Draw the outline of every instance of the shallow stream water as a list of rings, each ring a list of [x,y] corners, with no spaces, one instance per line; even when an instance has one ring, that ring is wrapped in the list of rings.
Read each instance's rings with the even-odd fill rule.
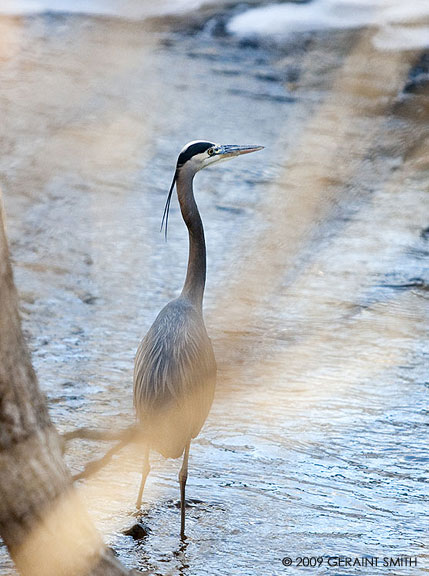
[[[180,463],[153,455],[142,520],[152,532],[138,543],[121,532],[132,524],[142,461],[137,448],[129,448],[80,489],[102,534],[126,565],[153,574],[213,575],[284,574],[425,574],[429,569],[427,545],[428,506],[427,361],[429,223],[428,218],[428,58],[417,52],[378,51],[371,41],[373,31],[364,29],[300,34],[281,43],[229,36],[225,27],[238,8],[222,12],[194,13],[192,18],[171,17],[146,23],[93,16],[54,14],[0,19],[0,177],[8,218],[8,230],[24,322],[40,382],[47,395],[52,417],[61,432],[80,426],[118,428],[133,422],[132,375],[134,351],[160,308],[180,291],[187,260],[187,237],[176,203],[171,210],[168,244],[159,233],[160,219],[178,151],[186,142],[200,137],[226,143],[265,145],[264,151],[200,173],[194,184],[205,227],[209,260],[205,305],[207,327],[214,343],[219,369],[217,395],[207,423],[191,447],[187,544],[180,545],[177,475]],[[66,456],[73,473],[108,447],[76,441]],[[328,564],[328,557],[380,558],[377,568],[346,568]],[[417,567],[384,567],[382,558],[417,557]],[[319,568],[297,567],[297,557],[322,557]],[[0,547],[0,575],[13,573],[4,547]],[[283,566],[283,557],[292,557],[292,566]]]

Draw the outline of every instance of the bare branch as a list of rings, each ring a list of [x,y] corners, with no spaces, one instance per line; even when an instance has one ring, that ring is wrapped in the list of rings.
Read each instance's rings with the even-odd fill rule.
[[[119,442],[107,451],[104,456],[96,460],[89,462],[85,467],[83,471],[77,474],[72,477],[73,481],[80,480],[91,476],[103,468],[109,463],[113,456],[129,444],[138,441],[142,433],[140,426],[134,425],[116,434],[116,438],[122,438]],[[89,432],[93,433],[99,432],[95,430],[89,430]],[[80,431],[89,429],[82,428]],[[73,436],[79,438],[83,436]],[[79,433],[79,430],[74,431]],[[92,436],[91,439],[95,439]],[[102,439],[107,439],[103,437]]]
[[[68,442],[75,439],[81,439],[97,441],[104,441],[121,440],[128,437],[132,433],[136,432],[137,425],[133,424],[122,430],[111,430],[93,429],[85,427],[75,429],[60,435],[64,442]]]

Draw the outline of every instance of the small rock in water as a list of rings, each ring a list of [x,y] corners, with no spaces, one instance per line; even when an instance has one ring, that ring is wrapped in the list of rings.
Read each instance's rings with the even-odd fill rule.
[[[241,214],[245,211],[242,208],[223,205],[216,204],[216,209],[222,211],[226,211],[235,214]]]
[[[429,240],[429,226],[422,230],[420,234],[421,238],[425,240]]]
[[[429,82],[429,52],[423,52],[423,53],[415,66],[410,71],[408,79],[404,88],[404,93],[412,93],[417,91],[425,87]]]
[[[136,523],[131,527],[123,532],[124,535],[130,536],[135,540],[140,540],[146,537],[150,534],[151,531],[149,527],[140,522],[139,522],[137,523]]]
[[[96,302],[98,298],[95,296],[90,294],[86,294],[81,298],[83,303],[90,305],[92,305]]]

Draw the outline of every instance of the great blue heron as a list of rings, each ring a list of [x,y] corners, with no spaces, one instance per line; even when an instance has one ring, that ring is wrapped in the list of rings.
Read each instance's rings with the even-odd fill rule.
[[[185,489],[187,477],[189,452],[191,439],[196,437],[205,421],[211,406],[215,389],[216,365],[213,349],[205,328],[202,311],[202,305],[206,276],[206,250],[203,225],[193,194],[193,178],[198,171],[217,162],[262,149],[258,146],[219,145],[206,141],[194,141],[185,145],[179,155],[173,180],[166,202],[162,223],[167,231],[169,209],[173,189],[176,184],[181,213],[189,233],[189,254],[186,278],[180,296],[167,304],[160,312],[137,350],[134,372],[134,405],[142,426],[145,444],[142,477],[136,506],[140,508],[145,482],[150,470],[149,453],[151,447],[166,457],[178,458],[184,453],[182,466],[179,474],[181,505],[181,538],[185,539]]]

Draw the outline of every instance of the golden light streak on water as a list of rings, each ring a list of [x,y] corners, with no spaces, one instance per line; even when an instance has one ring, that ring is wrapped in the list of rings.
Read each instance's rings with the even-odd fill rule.
[[[283,287],[276,297],[277,310],[288,310],[292,313],[285,317],[284,332],[287,336],[279,352],[271,352],[268,356],[259,350],[272,347],[269,339],[281,338],[280,326],[268,319],[267,333],[268,339],[250,339],[248,355],[242,369],[234,370],[234,378],[244,381],[255,380],[260,384],[253,387],[252,392],[245,388],[246,393],[259,398],[264,407],[259,413],[263,415],[278,411],[280,396],[289,415],[305,415],[308,409],[315,409],[321,400],[335,399],[339,402],[346,401],[351,387],[372,378],[376,380],[391,367],[406,363],[409,347],[404,345],[415,338],[415,321],[426,315],[425,301],[411,291],[394,294],[390,300],[359,307],[359,301],[364,302],[373,281],[373,264],[368,263],[368,254],[378,254],[377,275],[389,274],[393,255],[409,232],[410,222],[418,231],[426,225],[425,214],[414,211],[415,187],[422,187],[420,170],[428,167],[423,144],[413,147],[416,133],[412,132],[407,143],[411,151],[402,167],[395,171],[373,198],[361,209],[360,216],[345,224],[342,232],[316,254],[313,262],[298,274],[287,287]],[[221,403],[230,401],[231,390],[222,385],[216,399]],[[264,311],[251,309],[254,323],[263,322]],[[224,369],[228,385],[231,379],[227,365]],[[239,397],[243,389],[234,387],[234,393]],[[395,232],[392,236],[392,222],[396,222]],[[354,242],[359,238],[359,248]]]
[[[328,98],[309,120],[302,136],[292,150],[285,165],[283,174],[266,195],[266,201],[261,207],[261,221],[266,223],[261,232],[255,234],[253,240],[246,239],[246,248],[240,247],[243,264],[235,269],[236,273],[229,284],[218,297],[216,308],[211,320],[222,318],[221,328],[225,330],[247,330],[252,321],[253,307],[275,296],[278,285],[284,275],[284,271],[291,268],[299,251],[306,246],[309,237],[344,193],[344,188],[356,175],[356,171],[364,160],[384,119],[383,112],[388,108],[403,85],[413,58],[409,53],[394,52],[381,55],[374,48],[371,42],[372,32],[365,31],[340,70]]]
[[[319,225],[342,197],[348,185],[353,187],[350,200],[359,195],[359,176],[367,155],[375,145],[388,109],[403,85],[414,55],[397,52],[380,55],[373,47],[370,32],[365,31],[342,67],[327,100],[310,119],[301,139],[291,152],[282,176],[271,189],[262,208],[262,218],[267,224],[245,248],[240,247],[244,262],[218,302],[208,322],[220,326],[228,335],[217,341],[221,372],[216,398],[219,408],[236,395],[238,403],[243,393],[257,396],[265,407],[259,411],[263,419],[267,415],[280,418],[277,393],[283,400],[283,410],[289,406],[315,408],[322,398],[346,398],[350,386],[382,372],[401,360],[402,351],[395,332],[407,317],[398,307],[396,316],[389,316],[382,303],[351,319],[353,305],[368,287],[363,280],[368,274],[368,262],[355,256],[349,270],[340,246],[330,245],[331,261],[323,262],[323,254],[314,253],[314,263],[301,270],[293,270],[295,259]],[[395,210],[401,210],[400,202],[392,202],[389,195],[398,193],[407,177],[413,174],[413,164],[407,164],[387,184],[382,209],[385,219],[373,224],[369,215],[368,228],[353,221],[335,241],[340,244],[349,233],[365,239],[365,253],[383,250],[388,253],[382,227],[390,234],[389,212],[395,218]],[[275,352],[266,337],[274,320],[264,318],[264,310],[271,307],[271,299],[275,299],[275,309],[291,312],[283,330],[290,341]],[[280,287],[288,268],[292,274],[287,286]],[[305,415],[307,410],[288,410],[288,414]],[[402,296],[397,301],[412,305],[412,299]],[[340,274],[335,265],[335,256],[343,265]],[[278,319],[274,327],[274,339],[280,330]],[[251,390],[243,382],[258,381]],[[373,326],[364,319],[368,316],[373,319]],[[383,351],[377,346],[378,341],[383,342]]]
[[[241,410],[243,401],[260,404],[261,420],[267,417],[292,420],[314,416],[312,411],[322,402],[330,400],[340,404],[350,402],[350,389],[361,383],[357,399],[368,393],[364,383],[372,379],[379,383],[392,367],[407,363],[410,343],[415,338],[416,320],[427,315],[426,302],[412,291],[396,292],[390,300],[359,306],[359,301],[364,304],[373,280],[369,275],[374,264],[368,263],[368,254],[378,254],[377,273],[379,277],[391,271],[392,256],[409,233],[410,222],[418,231],[426,225],[425,213],[415,214],[415,188],[422,185],[418,167],[427,166],[423,148],[419,145],[409,156],[402,168],[396,171],[366,206],[361,208],[360,217],[351,220],[331,243],[317,254],[314,262],[298,275],[292,283],[278,294],[275,308],[279,310],[290,310],[292,314],[284,316],[284,325],[274,324],[272,319],[264,319],[263,309],[256,318],[266,329],[266,336],[249,338],[249,351],[242,366],[230,373],[228,365],[224,369],[227,385],[222,385],[217,397],[219,413],[226,402],[231,403],[232,393]],[[228,388],[234,379],[243,382],[254,382],[253,386]],[[273,351],[273,340],[281,338],[279,346],[279,352]],[[409,146],[413,144],[414,131],[410,136]],[[395,232],[392,236],[392,222],[396,222]]]

